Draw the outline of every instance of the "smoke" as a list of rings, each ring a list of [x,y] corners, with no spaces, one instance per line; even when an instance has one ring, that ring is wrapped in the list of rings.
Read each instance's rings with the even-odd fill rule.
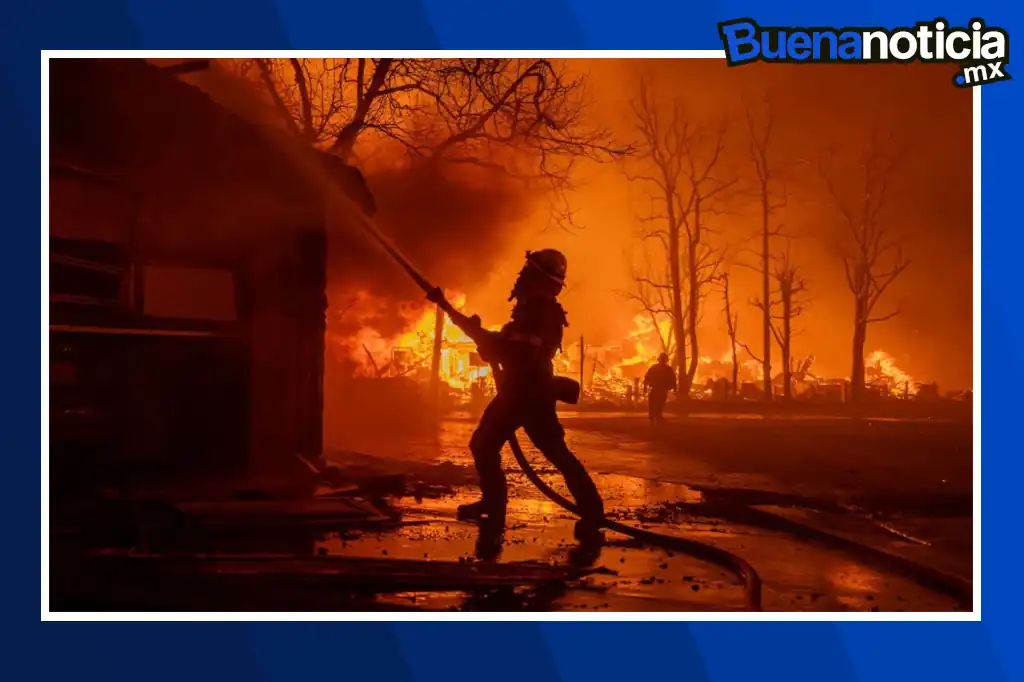
[[[531,215],[541,197],[531,192],[521,181],[510,178],[498,168],[509,159],[480,159],[486,166],[470,164],[441,164],[408,156],[402,148],[374,139],[367,130],[359,141],[360,154],[371,161],[356,164],[363,173],[377,206],[374,222],[430,280],[446,288],[464,291],[482,282],[500,260],[506,257],[523,221]],[[349,220],[343,209],[328,215],[329,241],[328,292],[331,309],[330,320],[336,332],[351,325],[339,326],[338,313],[361,293],[386,298],[390,303],[367,317],[383,335],[405,330],[410,319],[426,306],[423,294],[400,269]],[[313,183],[325,181],[324,171],[303,154],[298,143],[285,134],[285,126],[263,89],[257,84],[233,74],[230,63],[214,60],[210,68],[180,76],[230,111],[273,132],[267,138],[279,145],[285,145]],[[177,60],[149,60],[165,67]]]
[[[211,60],[209,68],[180,75],[179,79],[195,87],[203,92],[212,100],[227,110],[248,121],[269,129],[286,132],[287,128],[279,113],[275,111],[264,91],[253,83],[237,75],[232,71],[229,62],[234,60]],[[163,67],[171,66],[186,60],[170,59],[147,59],[152,64]]]
[[[365,177],[377,204],[376,224],[431,281],[446,288],[464,291],[479,284],[506,254],[520,224],[532,211],[533,199],[524,186],[494,171],[477,167],[442,165],[426,162],[368,170]],[[423,294],[389,258],[366,238],[350,229],[331,231],[329,274],[332,291],[350,292],[357,289],[399,301],[423,301]]]

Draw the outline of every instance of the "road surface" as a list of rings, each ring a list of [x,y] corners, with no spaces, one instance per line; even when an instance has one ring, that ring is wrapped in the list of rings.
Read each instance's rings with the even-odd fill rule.
[[[562,415],[570,446],[593,473],[611,515],[624,522],[714,545],[743,557],[755,567],[764,582],[764,610],[871,611],[969,611],[972,563],[971,428],[963,424],[858,420],[745,419],[737,416],[677,418],[652,428],[640,414],[569,414]],[[455,507],[478,494],[467,445],[474,423],[469,417],[444,420],[437,434],[403,433],[402,428],[353,437],[329,454],[331,462],[354,474],[403,473],[422,484],[421,496],[398,500],[406,518],[417,523],[387,534],[325,538],[322,552],[353,556],[542,562],[587,565],[601,572],[558,590],[495,595],[407,594],[387,598],[406,607],[447,609],[661,611],[731,610],[745,607],[741,581],[721,567],[686,556],[644,546],[609,532],[602,547],[582,547],[572,538],[573,519],[535,490],[505,451],[512,499],[506,533],[500,538],[481,537],[478,527],[455,520]],[[522,439],[531,462],[556,489],[567,494],[555,471]]]

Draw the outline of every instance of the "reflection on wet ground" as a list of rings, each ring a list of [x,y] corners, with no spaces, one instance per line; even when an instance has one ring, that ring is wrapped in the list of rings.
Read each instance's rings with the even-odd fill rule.
[[[888,523],[838,496],[788,491],[776,476],[722,470],[699,458],[673,456],[656,446],[642,430],[635,434],[573,428],[573,418],[566,419],[568,443],[593,473],[612,518],[656,532],[682,536],[738,554],[756,567],[763,581],[765,610],[949,611],[970,606],[899,565],[895,569],[869,552],[850,551],[858,544],[953,574],[970,577],[970,552],[948,552],[947,535],[963,540],[965,519],[902,517]],[[465,561],[540,562],[563,566],[579,562],[582,554],[600,572],[553,591],[522,590],[480,599],[481,595],[409,593],[381,598],[384,602],[433,609],[531,609],[643,611],[731,610],[745,607],[743,583],[718,566],[677,553],[641,546],[626,537],[607,532],[603,547],[584,549],[573,539],[573,518],[539,493],[518,470],[509,452],[505,453],[511,498],[507,528],[495,551],[481,551],[481,533],[477,526],[455,520],[455,507],[476,497],[471,459],[466,446],[474,423],[459,419],[446,421],[437,436],[384,444],[371,437],[349,443],[335,463],[412,470],[438,483],[450,475],[451,493],[398,500],[406,519],[419,522],[388,533],[327,537],[319,547],[330,555]],[[556,473],[524,439],[527,456],[541,475],[562,494],[568,494]],[[812,540],[814,533],[836,535],[844,542],[830,544]],[[806,537],[791,531],[794,524],[805,524],[810,531]],[[376,462],[377,455],[389,461],[386,465]],[[373,458],[356,452],[374,452]]]
[[[467,446],[474,423],[452,418],[431,434],[380,432],[334,445],[327,458],[337,469],[323,471],[319,498],[277,498],[255,488],[233,499],[159,496],[148,506],[132,499],[102,503],[89,512],[65,517],[67,528],[51,529],[51,554],[58,572],[50,576],[68,610],[407,610],[411,609],[647,611],[737,610],[749,607],[749,586],[728,570],[686,553],[645,546],[624,535],[606,531],[603,542],[574,540],[574,518],[538,492],[505,452],[511,499],[506,526],[473,525],[456,520],[456,506],[477,497],[476,478]],[[761,577],[764,610],[944,611],[970,609],[972,558],[969,428],[911,424],[824,426],[815,421],[672,420],[654,429],[637,416],[603,418],[563,416],[569,444],[593,474],[612,520],[648,531],[708,545],[749,562]],[[568,495],[559,475],[523,438],[526,455],[542,478],[561,494]],[[93,544],[77,546],[73,525]]]
[[[683,523],[635,522],[654,532],[683,536],[739,554],[755,565],[765,583],[764,608],[768,610],[822,610],[947,611],[957,607],[956,600],[936,594],[908,579],[878,571],[843,555],[787,535],[708,518]],[[530,597],[530,589],[500,603],[503,609],[579,609],[629,611],[741,610],[746,602],[741,581],[719,567],[679,553],[641,546],[634,541],[608,532],[605,544],[596,550],[591,565],[604,570],[567,587],[542,604]],[[442,499],[426,499],[405,511],[406,518],[420,522],[388,533],[351,533],[345,538],[331,536],[318,545],[331,555],[475,562],[480,554],[480,528],[454,519],[454,506],[469,499],[469,495],[455,495]],[[497,560],[504,562],[541,562],[556,565],[574,565],[573,552],[583,549],[573,538],[573,519],[547,501],[527,499],[511,502],[509,519]],[[386,597],[384,601],[402,600],[422,608],[466,608],[467,594],[411,593]],[[599,484],[606,490],[618,483],[629,490],[637,483],[603,475]],[[628,518],[638,516],[636,510],[611,504],[611,513]]]

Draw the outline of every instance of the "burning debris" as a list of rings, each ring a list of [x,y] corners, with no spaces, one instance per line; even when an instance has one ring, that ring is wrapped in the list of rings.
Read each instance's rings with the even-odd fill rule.
[[[452,389],[467,390],[475,384],[489,382],[490,368],[479,356],[474,343],[445,316],[438,336],[436,310],[412,304],[399,305],[401,318],[406,322],[399,329],[395,328],[394,320],[388,319],[386,311],[395,304],[383,298],[375,298],[364,292],[359,292],[338,314],[336,320],[338,331],[328,331],[328,342],[336,361],[348,366],[351,376],[365,378],[384,378],[407,377],[422,383],[429,382],[435,345],[439,345],[439,377]],[[465,305],[466,295],[457,294],[452,297],[458,308]]]
[[[866,375],[866,386],[882,390],[888,395],[907,397],[917,394],[920,386],[912,377],[901,370],[890,355],[880,350],[876,350],[865,359]]]
[[[419,303],[398,303],[360,291],[338,308],[328,335],[328,345],[333,361],[343,367],[347,376],[364,379],[406,379],[424,387],[430,383],[435,344],[440,341],[438,377],[459,404],[494,393],[491,369],[478,355],[474,343],[445,316],[439,337],[436,311]],[[634,316],[631,329],[618,344],[588,345],[583,337],[566,345],[555,359],[555,373],[579,379],[591,405],[626,406],[640,399],[644,374],[661,352],[673,352],[672,324],[666,319],[656,320],[646,313]],[[720,400],[736,394],[741,399],[762,399],[763,365],[751,357],[740,361],[735,389],[731,386],[734,358],[729,350],[720,357],[699,356],[690,397],[699,400]],[[879,396],[904,399],[917,396],[921,385],[897,366],[893,357],[881,349],[865,357],[867,387]],[[795,400],[843,400],[846,379],[820,376],[811,370],[816,358],[812,354],[795,363],[791,373]],[[468,296],[458,292],[452,296],[457,307],[465,308]],[[771,382],[780,393],[783,377],[781,371]]]

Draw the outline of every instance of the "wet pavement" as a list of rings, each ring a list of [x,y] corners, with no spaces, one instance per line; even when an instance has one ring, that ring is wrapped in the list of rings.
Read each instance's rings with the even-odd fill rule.
[[[935,611],[970,610],[970,517],[940,509],[916,516],[912,507],[883,514],[850,502],[879,497],[859,483],[848,490],[835,490],[831,477],[806,474],[789,482],[759,466],[725,466],[670,444],[636,415],[618,415],[606,421],[612,428],[594,428],[595,418],[565,415],[568,443],[593,473],[610,516],[629,525],[705,543],[738,555],[754,566],[764,583],[763,608],[770,611]],[[608,531],[601,546],[581,545],[573,537],[573,517],[548,500],[527,481],[508,452],[504,453],[512,500],[503,536],[455,519],[455,508],[478,495],[467,445],[473,420],[447,419],[436,436],[379,434],[349,441],[328,459],[343,470],[377,474],[402,473],[412,482],[412,493],[395,501],[408,525],[382,533],[353,532],[325,537],[317,546],[321,555],[447,561],[536,562],[596,569],[596,573],[564,585],[477,593],[407,593],[376,598],[382,607],[475,610],[718,611],[745,609],[746,597],[742,580],[720,566],[680,553],[642,545],[622,535]],[[563,495],[568,495],[554,469],[522,438],[527,456],[544,479]],[[907,492],[923,494],[926,480]]]

